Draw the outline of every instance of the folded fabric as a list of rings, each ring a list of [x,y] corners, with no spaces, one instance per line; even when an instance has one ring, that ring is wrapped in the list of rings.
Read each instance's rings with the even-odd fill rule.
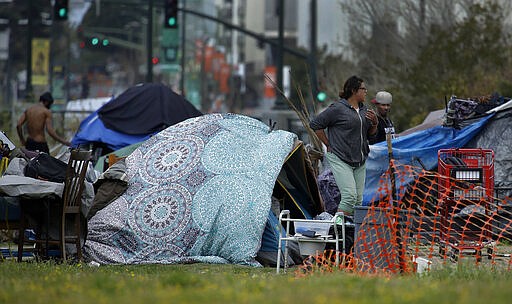
[[[46,181],[23,176],[13,175],[5,175],[0,178],[0,193],[13,197],[34,199],[54,196],[61,197],[63,192],[64,184]]]

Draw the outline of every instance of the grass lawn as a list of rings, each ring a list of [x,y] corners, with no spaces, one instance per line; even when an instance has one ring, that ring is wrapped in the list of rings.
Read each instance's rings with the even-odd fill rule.
[[[432,271],[425,275],[416,275],[384,277],[380,276],[360,276],[341,271],[333,273],[315,273],[304,277],[295,275],[293,267],[287,274],[276,274],[274,268],[252,268],[234,265],[214,265],[206,264],[109,266],[91,267],[87,265],[72,265],[28,262],[18,263],[9,260],[0,262],[0,303],[186,303],[490,303],[510,303],[512,298],[512,273],[508,271],[496,271],[488,267],[479,269],[474,266],[445,267]]]

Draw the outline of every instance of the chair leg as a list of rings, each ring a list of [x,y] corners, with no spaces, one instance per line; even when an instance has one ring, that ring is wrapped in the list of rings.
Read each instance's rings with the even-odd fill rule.
[[[25,219],[22,204],[20,201],[20,225],[18,231],[19,235],[18,236],[18,254],[17,261],[22,263],[22,259],[24,247],[25,237],[24,238],[25,232]]]
[[[66,257],[66,246],[65,248],[66,240],[65,226],[66,224],[66,213],[63,213],[62,219],[61,219],[60,238],[60,247],[62,260],[65,264],[67,258]]]
[[[51,201],[47,200],[45,202],[47,212],[46,219],[45,228],[46,226],[45,245],[45,249],[44,254],[46,259],[49,259],[49,249],[50,229],[51,209]]]
[[[81,214],[74,214],[74,221],[73,234],[68,237],[69,239],[73,239],[76,250],[77,258],[78,261],[82,261],[81,238],[80,240],[81,234]],[[66,214],[64,214],[62,218],[61,233],[61,239],[60,239],[63,261],[63,262],[67,262],[66,243],[66,233],[65,229],[66,225]]]
[[[75,215],[76,220],[75,221],[75,227],[76,243],[77,257],[79,262],[83,261],[82,260],[82,252],[81,239],[81,235],[82,221],[81,223],[82,218],[80,213],[79,213]]]

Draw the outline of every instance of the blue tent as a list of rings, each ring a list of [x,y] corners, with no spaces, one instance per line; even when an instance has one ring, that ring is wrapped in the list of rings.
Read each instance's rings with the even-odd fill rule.
[[[117,150],[129,145],[143,141],[149,138],[153,134],[139,135],[130,135],[107,128],[99,118],[97,110],[81,122],[78,130],[71,142],[73,147],[96,142],[106,143],[107,147],[113,150]]]
[[[159,83],[143,83],[134,86],[112,99],[82,121],[76,134],[71,142],[74,147],[85,144],[100,143],[114,151],[129,145],[143,141],[167,127],[190,118],[203,115],[191,103],[168,87]]]

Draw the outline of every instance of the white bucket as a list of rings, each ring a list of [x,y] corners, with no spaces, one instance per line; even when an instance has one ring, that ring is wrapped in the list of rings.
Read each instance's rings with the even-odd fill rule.
[[[430,265],[433,263],[429,260],[421,257],[416,257],[414,260],[415,265],[416,263],[416,272],[419,274],[423,273],[427,271],[430,271]]]

